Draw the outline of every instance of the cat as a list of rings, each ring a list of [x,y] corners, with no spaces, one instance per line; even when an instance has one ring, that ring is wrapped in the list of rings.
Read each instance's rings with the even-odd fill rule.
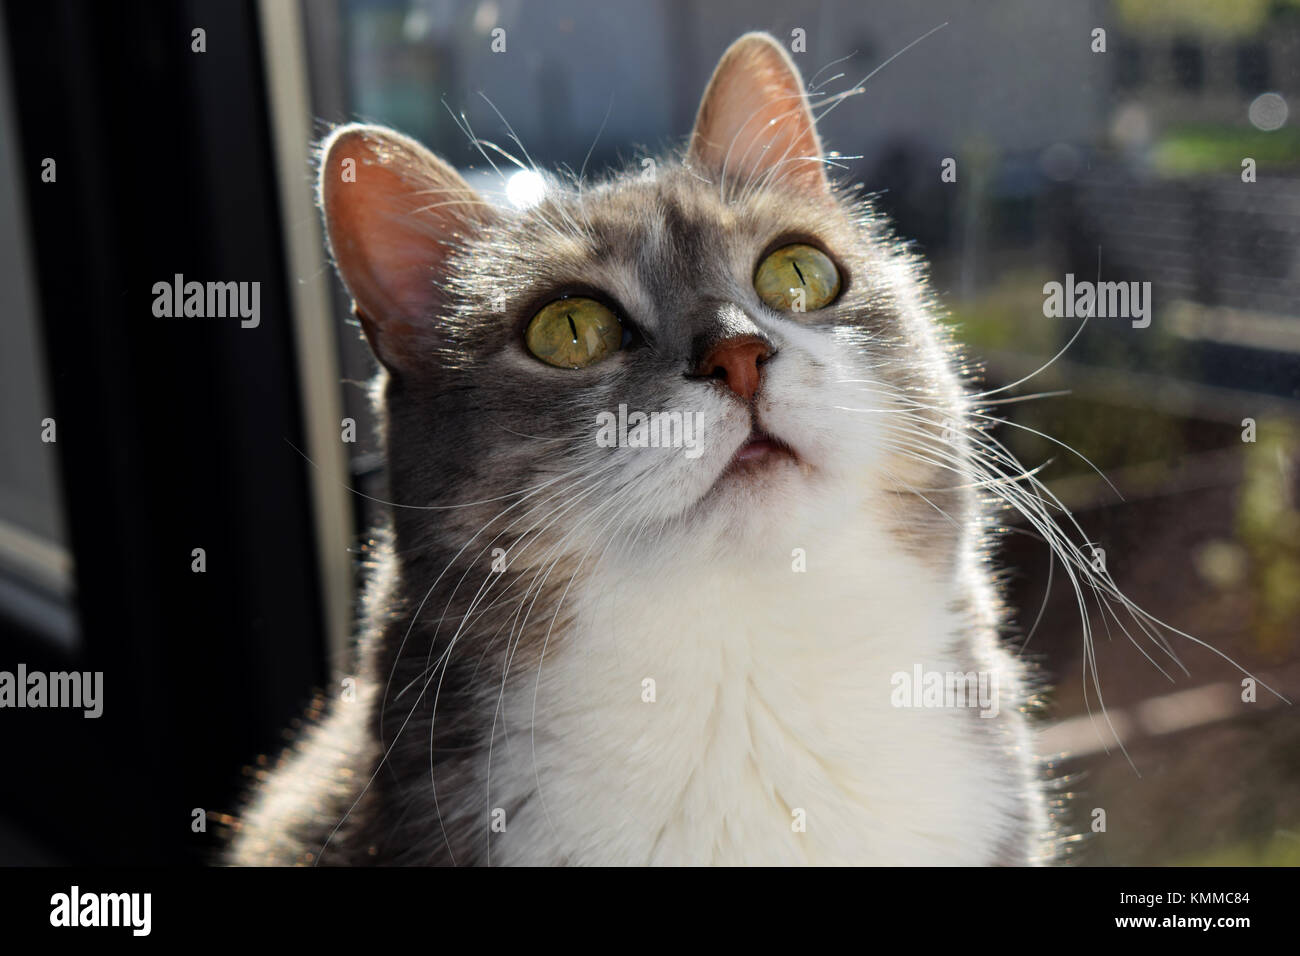
[[[353,701],[333,701],[258,784],[226,857],[231,864],[1036,864],[1053,862],[1060,848],[1047,773],[1033,752],[1030,709],[1039,678],[1004,645],[1007,622],[993,566],[992,449],[920,262],[868,202],[832,182],[800,71],[771,36],[747,33],[726,50],[708,85],[683,154],[594,183],[550,179],[538,203],[512,212],[484,200],[446,162],[389,128],[346,124],[322,144],[319,193],[331,253],[379,367],[373,393],[386,453],[392,521],[372,543]],[[951,698],[953,687],[978,676],[982,706]],[[679,423],[699,422],[697,453],[681,448]]]

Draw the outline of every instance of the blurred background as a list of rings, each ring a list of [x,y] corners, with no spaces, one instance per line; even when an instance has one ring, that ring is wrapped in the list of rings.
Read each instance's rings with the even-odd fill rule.
[[[0,650],[0,669],[103,670],[104,717],[52,711],[0,711],[0,863],[204,863],[259,754],[273,753],[317,686],[331,687],[346,664],[358,553],[378,516],[346,487],[376,495],[381,483],[363,386],[372,366],[325,259],[311,196],[311,146],[333,123],[357,119],[390,124],[425,142],[491,191],[504,191],[460,126],[519,154],[505,121],[537,164],[600,173],[680,145],[718,56],[740,32],[763,28],[788,45],[809,83],[828,96],[849,88],[923,35],[824,120],[822,139],[931,263],[936,293],[991,389],[1040,370],[1076,332],[1077,321],[1043,317],[1044,283],[1075,277],[1152,283],[1151,326],[1095,319],[1066,352],[1008,395],[1057,394],[998,407],[1011,423],[996,433],[1071,508],[1122,590],[1153,614],[1217,649],[1293,701],[1300,688],[1300,0],[1173,0],[830,2],[339,0],[95,4],[6,0],[0,10]],[[1071,845],[1077,864],[1300,864],[1300,726],[1295,708],[1264,690],[1244,704],[1239,671],[1205,647],[1174,637],[1185,671],[1158,656],[1171,681],[1123,637],[1097,628],[1096,670],[1114,735],[1099,714],[1074,597],[1031,529],[1008,514],[1004,545],[1017,642],[1048,676],[1039,750],[1053,755],[1070,829],[1087,833],[1101,807],[1107,828]],[[179,272],[191,280],[260,281],[262,322],[154,319],[151,286]],[[1049,433],[1104,470],[1122,498],[1079,458],[1033,433]],[[205,549],[207,570],[192,571],[192,549]],[[946,158],[956,158],[956,182],[940,179]],[[349,417],[358,441],[338,440]]]

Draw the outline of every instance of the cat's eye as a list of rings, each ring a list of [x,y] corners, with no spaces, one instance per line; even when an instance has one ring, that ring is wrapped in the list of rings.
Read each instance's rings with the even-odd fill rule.
[[[611,355],[623,345],[624,329],[612,311],[596,300],[580,297],[558,299],[543,307],[531,320],[525,333],[525,342],[530,352],[542,361],[557,367],[575,369],[589,366]]]
[[[828,256],[815,247],[805,244],[792,244],[777,249],[764,258],[757,268],[754,279],[754,286],[760,297],[769,307],[783,311],[804,312],[817,310],[829,304],[838,296],[841,285],[838,269]]]

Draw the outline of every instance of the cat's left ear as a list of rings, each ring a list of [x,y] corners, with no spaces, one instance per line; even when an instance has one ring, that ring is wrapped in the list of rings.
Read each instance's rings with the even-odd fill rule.
[[[819,140],[799,70],[781,45],[767,33],[749,33],[736,40],[722,57],[702,98],[688,152],[688,164],[741,184],[770,173],[770,179],[819,193],[829,192]]]

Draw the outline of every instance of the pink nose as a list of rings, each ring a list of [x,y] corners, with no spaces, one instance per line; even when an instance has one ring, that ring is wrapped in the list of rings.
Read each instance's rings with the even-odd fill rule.
[[[713,347],[695,369],[698,376],[723,379],[729,388],[746,402],[752,399],[760,384],[762,364],[772,355],[773,350],[766,342],[753,336],[740,336],[724,340]]]

